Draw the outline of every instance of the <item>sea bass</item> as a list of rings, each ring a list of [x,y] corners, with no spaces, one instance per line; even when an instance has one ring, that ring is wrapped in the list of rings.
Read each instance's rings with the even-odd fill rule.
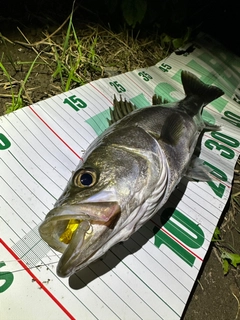
[[[204,121],[201,114],[203,107],[223,94],[222,90],[217,87],[204,84],[194,75],[186,71],[182,71],[181,78],[186,97],[178,102],[163,104],[160,98],[154,96],[153,106],[140,109],[136,109],[130,102],[114,99],[114,107],[111,111],[110,127],[97,138],[89,147],[84,154],[84,158],[73,173],[65,189],[53,208],[46,216],[39,228],[40,235],[52,248],[62,253],[57,268],[57,274],[61,277],[67,277],[84,268],[101,256],[115,244],[126,240],[158,211],[165,203],[183,176],[204,181],[210,180],[208,171],[201,160],[193,154],[200,134],[204,129],[211,130],[219,130],[219,127]]]

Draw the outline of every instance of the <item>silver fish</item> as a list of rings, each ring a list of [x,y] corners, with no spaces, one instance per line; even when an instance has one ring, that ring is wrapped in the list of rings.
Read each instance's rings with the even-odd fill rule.
[[[187,176],[203,181],[210,180],[209,172],[200,160],[193,155],[199,136],[203,129],[214,130],[219,130],[218,126],[212,125],[203,120],[201,114],[204,106],[222,95],[223,91],[217,87],[204,84],[194,75],[186,71],[182,71],[181,77],[186,96],[182,101],[164,104],[155,95],[153,101],[155,105],[141,109],[136,109],[130,102],[114,99],[114,108],[111,112],[110,127],[97,138],[89,147],[84,156],[84,161],[79,164],[69,181],[63,193],[56,203],[54,208],[48,213],[39,228],[40,235],[52,248],[62,253],[57,268],[57,274],[61,277],[67,277],[84,268],[101,256],[115,244],[126,240],[158,211],[165,204],[172,192],[183,176]]]

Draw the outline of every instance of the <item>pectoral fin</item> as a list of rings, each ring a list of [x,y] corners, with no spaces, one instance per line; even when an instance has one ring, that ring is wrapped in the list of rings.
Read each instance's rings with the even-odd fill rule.
[[[206,121],[204,121],[205,127],[204,129],[206,130],[213,131],[219,131],[221,130],[221,126],[215,125],[212,124]]]
[[[204,166],[204,161],[196,157],[193,157],[191,161],[187,171],[185,174],[185,176],[189,178],[191,180],[206,181],[210,181],[212,180],[212,176],[209,174],[213,171],[212,170],[210,167],[206,166]]]
[[[164,142],[169,144],[172,145],[176,145],[178,142],[183,132],[183,120],[180,114],[176,113],[174,113],[167,117],[167,118],[162,128],[161,133],[161,138]]]

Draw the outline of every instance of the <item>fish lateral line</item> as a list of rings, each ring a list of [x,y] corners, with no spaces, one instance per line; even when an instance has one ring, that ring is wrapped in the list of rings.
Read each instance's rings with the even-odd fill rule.
[[[39,228],[40,235],[52,248],[62,253],[57,268],[57,274],[61,277],[67,277],[84,268],[103,255],[116,244],[126,240],[146,222],[152,218],[155,213],[163,207],[181,180],[184,176],[201,181],[211,181],[209,170],[199,158],[193,156],[199,139],[204,130],[218,130],[220,128],[203,120],[202,111],[205,106],[222,95],[223,91],[219,88],[204,83],[189,71],[182,71],[181,76],[184,91],[186,96],[182,100],[166,104],[165,100],[158,96],[153,96],[153,105],[143,108],[138,108],[120,96],[119,102],[114,95],[113,107],[110,111],[109,127],[91,143],[84,156],[84,162],[79,164],[76,170],[94,167],[98,174],[97,182],[88,187],[77,188],[73,175],[70,179],[68,184],[52,210],[47,215]]]

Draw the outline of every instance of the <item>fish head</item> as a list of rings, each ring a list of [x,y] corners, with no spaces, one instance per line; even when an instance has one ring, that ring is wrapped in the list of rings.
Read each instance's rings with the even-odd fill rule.
[[[136,226],[136,222],[137,216],[131,216],[132,212],[144,202],[152,192],[158,176],[152,169],[152,158],[153,153],[141,155],[140,154],[121,146],[116,146],[113,142],[110,146],[100,145],[89,153],[84,163],[79,165],[69,181],[66,188],[54,207],[47,215],[39,228],[40,236],[54,249],[63,253],[59,261],[57,268],[57,274],[61,277],[67,277],[86,266],[101,256],[111,247],[116,243],[126,240],[131,234]]]

